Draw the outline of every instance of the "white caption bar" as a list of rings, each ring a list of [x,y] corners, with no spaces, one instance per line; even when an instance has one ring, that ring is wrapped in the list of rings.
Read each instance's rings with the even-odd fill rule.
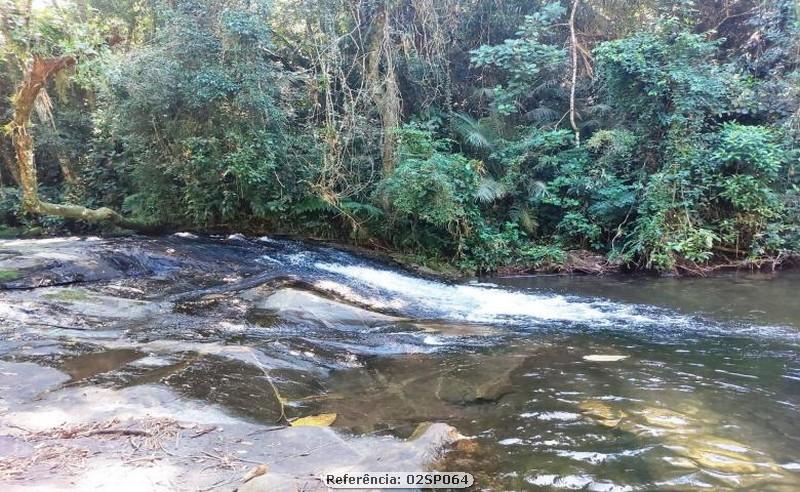
[[[447,488],[466,488],[473,485],[474,479],[471,474],[462,472],[367,472],[360,473],[345,472],[334,472],[321,475],[322,482],[328,487],[335,489],[413,489],[424,488],[428,489]]]

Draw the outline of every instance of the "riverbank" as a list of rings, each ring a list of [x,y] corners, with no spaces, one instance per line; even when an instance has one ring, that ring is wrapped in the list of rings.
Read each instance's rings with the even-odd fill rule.
[[[678,264],[674,270],[666,272],[639,268],[633,265],[611,260],[605,255],[586,250],[571,250],[564,253],[564,261],[560,263],[550,262],[535,267],[523,266],[511,266],[492,272],[483,272],[481,276],[487,278],[510,276],[545,275],[588,275],[593,276],[616,275],[642,275],[676,277],[704,277],[727,274],[731,272],[792,270],[800,267],[800,255],[796,253],[783,253],[779,256],[754,259],[719,257],[705,264],[684,263]],[[473,276],[475,272],[466,272],[451,264],[422,258],[390,250],[360,247],[346,244],[334,243],[338,246],[362,254],[373,254],[386,260],[397,262],[412,271],[425,275],[436,275],[454,279]]]
[[[547,275],[637,275],[695,277],[704,277],[724,274],[734,271],[771,271],[796,269],[800,264],[800,254],[795,252],[783,252],[778,255],[759,258],[747,258],[745,253],[733,250],[716,250],[716,255],[705,263],[679,262],[672,271],[658,271],[611,259],[601,253],[580,249],[563,251],[563,261],[544,261],[536,265],[512,265],[489,272],[480,272],[480,276],[489,278],[506,276]],[[361,255],[396,263],[411,271],[424,275],[438,276],[454,280],[473,276],[478,272],[462,270],[455,262],[399,251],[378,243],[358,244],[327,238],[318,238],[294,235],[277,234],[269,236],[295,241],[308,241],[318,244],[327,244]],[[0,240],[27,239],[33,240],[49,238],[39,230],[30,231],[20,228],[16,229],[0,229]],[[230,231],[186,231],[185,234],[195,234],[199,236],[231,236]],[[250,231],[248,237],[262,237],[264,232]],[[130,237],[130,234],[115,234],[104,237]]]

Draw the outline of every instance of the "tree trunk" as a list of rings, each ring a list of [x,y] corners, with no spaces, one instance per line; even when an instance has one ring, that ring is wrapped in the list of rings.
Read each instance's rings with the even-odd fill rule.
[[[369,57],[369,79],[371,86],[372,97],[380,115],[383,132],[382,157],[384,174],[387,175],[393,171],[396,159],[397,138],[395,132],[400,124],[401,100],[395,65],[395,47],[392,39],[391,14],[390,7],[387,1],[384,5],[382,24]]]
[[[71,164],[69,157],[63,152],[58,152],[57,159],[63,178],[65,183],[72,187],[76,186],[78,182],[77,178]]]
[[[579,5],[579,0],[573,0],[569,23],[570,35],[571,66],[572,72],[570,94],[570,120],[571,126],[575,134],[575,145],[580,147],[580,131],[577,125],[576,116],[576,92],[578,65],[578,47],[577,36],[575,26],[575,22],[576,12]]]
[[[35,164],[33,139],[28,130],[31,115],[37,95],[45,86],[49,77],[61,70],[72,67],[75,63],[75,59],[71,57],[45,58],[35,56],[27,76],[13,99],[14,115],[10,125],[11,137],[16,156],[18,172],[18,182],[22,190],[22,207],[26,212],[42,215],[53,215],[71,219],[77,219],[92,222],[108,221],[119,226],[136,230],[152,230],[151,226],[127,219],[110,208],[90,209],[79,205],[55,204],[42,201],[38,194],[38,184],[37,169]]]

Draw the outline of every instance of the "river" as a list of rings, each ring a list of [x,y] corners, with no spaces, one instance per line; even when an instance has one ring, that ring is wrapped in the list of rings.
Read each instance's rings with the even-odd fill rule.
[[[448,281],[422,277],[367,255],[348,252],[322,244],[270,238],[200,237],[185,234],[163,238],[69,239],[0,242],[0,275],[4,289],[0,298],[0,358],[8,375],[39,367],[54,371],[51,385],[7,383],[0,398],[0,449],[24,458],[19,431],[46,409],[60,408],[65,416],[52,419],[51,428],[68,420],[73,391],[112,391],[115,398],[148,388],[171,396],[153,400],[152,406],[178,401],[175,420],[212,408],[224,418],[259,429],[271,429],[284,418],[326,415],[333,423],[324,430],[356,447],[361,444],[401,466],[402,444],[410,443],[431,424],[446,424],[459,436],[419,462],[420,467],[473,473],[481,490],[800,490],[800,303],[795,301],[800,275],[747,273],[703,279],[545,276]],[[21,487],[74,483],[86,470],[64,471],[65,480],[48,483],[37,466],[0,463],[0,483]],[[302,465],[277,455],[251,455],[232,476],[262,460],[286,478]],[[102,417],[120,419],[120,410],[99,397],[85,402],[86,408],[110,408]],[[336,461],[330,454],[318,456],[303,472],[320,473]],[[293,439],[287,436],[258,443],[268,447]],[[398,453],[370,442],[397,443]],[[213,476],[222,491],[232,485]],[[175,490],[192,485],[172,481]]]

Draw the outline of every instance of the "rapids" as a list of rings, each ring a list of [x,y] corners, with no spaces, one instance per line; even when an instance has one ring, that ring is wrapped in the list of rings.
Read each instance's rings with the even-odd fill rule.
[[[799,490],[800,476],[800,309],[794,298],[800,275],[742,275],[709,279],[602,278],[546,277],[451,281],[417,275],[368,254],[350,252],[324,244],[271,238],[207,237],[184,234],[160,238],[70,238],[0,241],[0,452],[0,484],[4,489],[46,485],[55,488],[87,477],[87,469],[64,470],[57,481],[43,467],[15,462],[32,454],[18,428],[46,432],[69,423],[158,416],[196,425],[225,422],[236,437],[228,442],[234,473],[197,478],[197,466],[178,461],[149,471],[169,490],[215,486],[229,491],[251,463],[266,462],[272,471],[246,485],[254,490],[271,490],[349,463],[364,470],[427,468],[472,472],[482,490]],[[286,419],[336,414],[331,429],[274,428]],[[314,446],[303,458],[284,447],[323,436],[349,457]],[[427,433],[428,441],[415,440],[431,423],[453,439]],[[242,442],[251,442],[250,454],[239,454]],[[382,464],[367,461],[374,453]]]

